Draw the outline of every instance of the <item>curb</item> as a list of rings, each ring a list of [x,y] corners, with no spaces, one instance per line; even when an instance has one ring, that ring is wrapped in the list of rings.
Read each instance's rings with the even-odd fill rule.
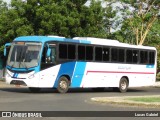
[[[117,104],[120,105],[127,105],[131,106],[144,107],[159,108],[160,108],[160,102],[151,102],[153,103],[145,102],[141,102],[129,100],[127,99],[134,98],[142,97],[140,98],[145,97],[143,98],[148,97],[160,97],[160,95],[151,95],[149,96],[132,96],[118,97],[97,97],[91,98],[92,103],[93,102],[100,103],[104,104],[103,103]]]

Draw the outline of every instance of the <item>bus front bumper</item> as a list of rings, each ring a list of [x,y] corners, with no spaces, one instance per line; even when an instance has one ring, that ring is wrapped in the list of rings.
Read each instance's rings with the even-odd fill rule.
[[[29,73],[25,74],[27,73],[14,73],[8,70],[6,70],[6,72],[5,79],[7,84],[18,85],[20,85],[30,87],[39,87],[39,74],[38,74],[33,71]]]

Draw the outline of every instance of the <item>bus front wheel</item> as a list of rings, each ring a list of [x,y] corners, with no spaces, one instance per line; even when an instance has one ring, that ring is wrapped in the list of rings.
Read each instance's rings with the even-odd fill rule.
[[[129,85],[127,78],[123,77],[122,77],[119,84],[119,91],[122,93],[126,92],[128,88],[128,83]]]
[[[60,77],[58,84],[57,91],[60,93],[66,93],[68,91],[69,87],[69,81],[65,76],[61,76],[63,77]]]

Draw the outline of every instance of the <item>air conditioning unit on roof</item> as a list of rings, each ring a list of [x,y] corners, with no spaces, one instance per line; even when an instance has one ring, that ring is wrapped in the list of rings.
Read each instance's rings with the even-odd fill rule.
[[[99,38],[89,37],[75,37],[72,39],[77,40],[84,40],[89,41],[95,43],[106,43],[117,44],[120,42],[118,40],[106,39]]]

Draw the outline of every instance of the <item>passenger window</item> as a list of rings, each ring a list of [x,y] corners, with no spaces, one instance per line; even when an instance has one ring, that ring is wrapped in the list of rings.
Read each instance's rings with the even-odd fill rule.
[[[124,62],[125,50],[123,49],[119,49],[118,53],[119,52],[118,56],[119,56],[118,62],[119,61],[120,62]]]
[[[98,61],[102,61],[102,47],[95,47],[95,60]]]
[[[103,48],[103,61],[109,61],[110,51],[110,49],[108,48]]]
[[[138,50],[133,50],[133,54],[132,52],[133,56],[133,63],[137,63],[138,61]]]
[[[59,44],[59,58],[63,59],[67,59],[67,44]]]
[[[132,63],[132,59],[133,53],[132,55],[132,50],[127,50],[126,53],[126,62],[128,63]]]
[[[149,63],[148,62],[148,52],[146,51],[140,51],[140,63],[145,64]]]
[[[93,60],[93,47],[91,46],[86,46],[86,60]]]
[[[118,61],[118,49],[116,48],[112,48],[111,51],[111,60],[114,62]]]
[[[149,64],[154,64],[155,62],[155,52],[154,51],[150,51],[149,54]]]
[[[76,46],[74,45],[69,44],[68,47],[68,59],[75,59],[76,57]]]
[[[79,45],[78,48],[78,60],[85,60],[85,46],[83,46]]]

